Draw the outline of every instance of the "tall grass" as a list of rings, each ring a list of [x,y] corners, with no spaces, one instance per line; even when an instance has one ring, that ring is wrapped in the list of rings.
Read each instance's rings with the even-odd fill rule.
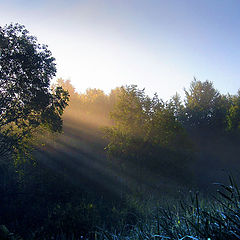
[[[139,221],[128,234],[121,233],[110,233],[105,231],[99,239],[116,240],[159,239],[177,239],[181,240],[186,239],[201,240],[199,239],[214,240],[235,240],[240,239],[240,191],[236,183],[233,178],[229,175],[229,185],[227,186],[223,184],[217,183],[218,189],[216,194],[212,195],[211,199],[205,200],[200,197],[198,193],[189,195],[188,200],[180,201],[176,206],[167,208],[157,207],[152,212],[146,221]]]
[[[229,184],[225,185],[220,183],[216,183],[218,189],[216,193],[212,194],[210,198],[204,198],[198,193],[191,193],[184,199],[174,204],[168,204],[169,207],[157,204],[150,208],[143,204],[130,200],[132,207],[128,209],[128,213],[114,215],[119,219],[112,220],[110,230],[104,227],[96,227],[89,231],[89,234],[84,236],[73,233],[66,233],[64,225],[58,232],[51,235],[51,231],[45,236],[32,234],[32,239],[78,240],[140,240],[159,240],[172,239],[185,240],[189,239],[196,240],[235,240],[240,239],[240,190],[233,177],[229,176]],[[126,216],[131,217],[131,214],[134,215],[134,221],[126,221]],[[7,239],[21,239],[10,233]],[[134,205],[136,209],[130,212]],[[135,211],[138,207],[140,214]],[[75,228],[82,227],[75,225]],[[53,226],[57,222],[52,222]]]

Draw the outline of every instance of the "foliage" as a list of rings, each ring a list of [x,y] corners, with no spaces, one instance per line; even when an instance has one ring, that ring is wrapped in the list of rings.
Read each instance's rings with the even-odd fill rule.
[[[114,108],[111,114],[114,124],[112,128],[106,129],[106,137],[111,139],[108,148],[111,153],[111,147],[114,147],[112,139],[116,139],[115,134],[119,134],[122,136],[126,135],[126,146],[129,139],[140,139],[145,144],[150,143],[154,145],[158,145],[160,147],[174,148],[178,146],[175,138],[184,136],[184,131],[180,124],[177,121],[174,115],[174,112],[169,105],[160,100],[156,94],[152,99],[145,95],[144,90],[138,90],[136,86],[127,86],[126,88],[122,87]],[[123,144],[119,144],[118,148],[124,147]]]
[[[113,103],[112,99],[101,90],[99,89],[88,89],[83,93],[77,93],[75,89],[69,80],[64,81],[63,79],[58,79],[56,85],[61,86],[65,89],[70,93],[70,97],[69,106],[65,111],[64,118],[73,121],[79,125],[88,123],[88,125],[99,126],[108,125],[110,124],[109,113]]]
[[[3,145],[6,144],[12,148],[19,149],[23,138],[30,136],[32,131],[41,126],[47,127],[53,132],[61,132],[62,126],[62,121],[61,116],[69,98],[68,93],[59,86],[52,90],[50,88],[50,81],[56,74],[55,60],[46,45],[42,45],[38,44],[36,37],[31,36],[24,26],[17,24],[11,24],[0,28],[0,125],[1,141]],[[11,139],[5,143],[4,139]]]
[[[237,95],[230,97],[231,104],[228,110],[227,117],[227,129],[232,132],[240,133],[240,90],[239,90]]]
[[[211,240],[218,239],[240,239],[239,212],[239,189],[232,177],[229,177],[230,181],[230,185],[229,186],[222,184],[216,184],[221,188],[218,191],[218,196],[213,196],[213,199],[201,199],[198,193],[194,194],[189,194],[190,199],[186,201],[186,198],[173,207],[162,207],[156,206],[150,214],[145,220],[140,220],[134,227],[130,233],[121,233],[117,232],[111,233],[107,231],[103,231],[102,238],[98,239],[114,240],[133,239],[190,239],[196,240],[207,239]]]
[[[211,124],[215,119],[216,109],[218,104],[220,100],[220,96],[219,92],[215,89],[214,88],[212,82],[206,81],[205,82],[197,81],[195,78],[193,82],[191,82],[189,91],[185,90],[186,99],[185,104],[186,106],[185,111],[186,121],[189,126],[194,127],[203,127],[210,126]]]
[[[113,121],[113,126],[104,129],[105,137],[109,142],[106,148],[109,157],[118,159],[125,169],[133,169],[132,173],[136,178],[139,185],[146,178],[152,179],[152,184],[155,184],[153,179],[160,175],[170,176],[170,169],[178,169],[188,163],[191,154],[191,145],[188,139],[186,132],[178,121],[174,114],[174,109],[170,103],[165,103],[156,95],[152,98],[146,96],[144,90],[137,89],[137,86],[131,86],[121,87],[114,108],[110,114]],[[184,181],[183,177],[180,181]]]

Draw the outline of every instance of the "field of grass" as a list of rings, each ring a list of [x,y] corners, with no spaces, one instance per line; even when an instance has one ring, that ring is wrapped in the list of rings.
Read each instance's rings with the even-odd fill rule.
[[[64,206],[57,206],[54,213],[58,217],[58,221],[51,219],[53,225],[52,227],[53,233],[50,227],[45,234],[43,228],[40,234],[33,233],[26,239],[43,239],[76,240],[80,239],[105,240],[123,240],[168,239],[219,240],[227,239],[232,240],[240,239],[240,190],[233,177],[229,176],[229,184],[227,185],[216,183],[217,191],[207,198],[198,193],[189,193],[184,195],[178,200],[156,202],[158,201],[151,199],[141,202],[131,197],[125,200],[127,205],[118,209],[113,206],[111,211],[104,211],[109,222],[100,226],[98,221],[101,205],[88,204],[80,209],[80,206],[76,207],[68,205]],[[67,228],[71,229],[81,227],[77,218],[85,218],[89,221],[90,220],[97,225],[90,229],[84,236],[76,232],[70,232],[66,233]],[[0,230],[0,239],[22,239],[19,235],[11,233],[7,230],[6,226],[1,225]],[[69,218],[71,214],[71,221],[67,227],[63,217]],[[80,216],[81,210],[85,211],[85,216]],[[102,204],[102,208],[107,207]],[[62,215],[61,220],[58,216]],[[58,223],[58,227],[54,226]]]

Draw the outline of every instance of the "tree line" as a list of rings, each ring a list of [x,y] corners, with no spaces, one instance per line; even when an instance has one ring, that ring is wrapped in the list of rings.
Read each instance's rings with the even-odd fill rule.
[[[136,85],[132,85],[119,87],[106,94],[102,90],[96,89],[89,89],[84,93],[77,93],[72,85],[70,81],[65,81],[60,79],[58,83],[70,92],[73,97],[70,101],[70,105],[66,112],[66,116],[72,116],[72,112],[80,122],[84,119],[96,126],[101,128],[102,136],[107,140],[105,150],[109,159],[119,165],[120,171],[128,172],[132,169],[131,175],[136,179],[136,185],[149,179],[149,184],[153,185],[154,179],[159,179],[163,176],[169,177],[178,181],[189,182],[193,174],[192,173],[196,160],[202,151],[207,154],[216,151],[214,142],[219,141],[224,145],[231,139],[233,148],[236,150],[239,139],[240,127],[240,90],[235,95],[225,94],[221,94],[210,81],[202,81],[195,79],[191,82],[189,89],[184,89],[185,95],[183,100],[177,92],[169,101],[164,101],[155,94],[152,98],[147,96],[144,89],[139,89]],[[224,150],[225,146],[218,148],[219,156]],[[225,159],[226,165],[227,167],[227,159]],[[212,151],[206,148],[212,148]]]

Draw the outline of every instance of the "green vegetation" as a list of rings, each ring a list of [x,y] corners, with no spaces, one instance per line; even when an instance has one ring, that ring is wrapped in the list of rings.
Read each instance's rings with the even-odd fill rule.
[[[46,128],[54,132],[61,132],[62,126],[61,116],[69,98],[68,93],[59,86],[54,89],[50,90],[50,81],[56,72],[54,60],[47,46],[38,44],[36,38],[30,35],[23,25],[16,24],[11,24],[0,29],[0,158],[3,158],[5,154],[19,153],[23,154],[30,143],[29,138],[37,133],[35,131]]]
[[[0,239],[46,239],[240,239],[239,217],[239,188],[230,176],[230,186],[220,184],[219,196],[214,198],[209,197],[213,190],[210,184],[215,181],[224,181],[221,169],[238,170],[239,165],[240,115],[240,91],[235,95],[223,95],[215,89],[212,82],[194,80],[186,90],[184,100],[177,94],[165,102],[156,94],[152,97],[147,96],[145,92],[133,85],[119,87],[106,94],[101,89],[87,89],[85,93],[77,93],[69,80],[58,79],[56,84],[50,87],[50,81],[56,72],[54,59],[46,46],[39,45],[23,26],[11,24],[0,29],[0,197]],[[201,194],[189,194],[189,190],[199,190]]]
[[[218,195],[207,201],[199,197],[199,193],[193,194],[189,194],[189,200],[180,201],[176,206],[163,208],[164,207],[155,206],[150,214],[148,215],[146,220],[140,219],[127,236],[122,233],[113,234],[107,232],[103,232],[103,239],[149,239],[192,239],[196,240],[201,239],[240,239],[239,218],[239,189],[232,177],[229,177],[230,181],[230,185],[226,186],[222,184],[216,184],[221,188],[218,191]]]

